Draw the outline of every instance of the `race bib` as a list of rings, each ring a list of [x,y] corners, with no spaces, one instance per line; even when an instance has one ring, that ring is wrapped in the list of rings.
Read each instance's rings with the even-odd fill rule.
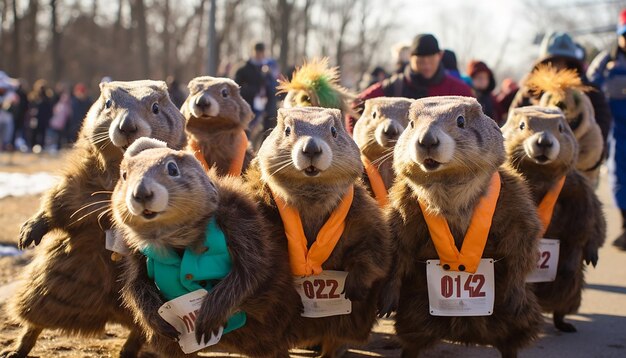
[[[223,331],[223,327],[221,327],[217,335],[212,335],[208,343],[197,344],[195,333],[195,322],[204,298],[208,292],[203,289],[199,289],[167,302],[160,307],[158,312],[160,316],[174,327],[180,334],[178,343],[185,354],[192,353],[202,349],[216,344],[220,341]]]
[[[554,281],[556,277],[559,255],[560,241],[556,239],[541,239],[539,242],[539,257],[535,268],[527,277],[526,282],[536,283],[537,282],[549,282]]]
[[[440,260],[428,260],[426,265],[430,315],[435,316],[487,316],[493,313],[494,300],[495,294],[494,263],[493,259],[481,259],[478,269],[474,274],[462,272],[444,270],[440,265]]]
[[[115,230],[105,230],[106,239],[105,240],[105,248],[110,251],[112,251],[124,256],[129,253],[129,249],[125,242],[119,233]]]
[[[352,305],[351,301],[345,298],[344,288],[346,278],[349,272],[341,271],[324,270],[321,274],[303,277],[298,277],[294,278],[297,291],[301,298],[304,310],[302,314],[303,317],[316,318],[350,314],[352,310]]]

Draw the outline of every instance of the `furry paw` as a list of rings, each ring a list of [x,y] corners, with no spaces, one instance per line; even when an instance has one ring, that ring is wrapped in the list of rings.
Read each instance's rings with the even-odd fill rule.
[[[599,257],[597,248],[591,248],[587,246],[584,251],[584,260],[587,265],[592,264],[594,268],[596,267]]]
[[[351,301],[361,301],[366,299],[369,292],[370,288],[359,280],[357,276],[355,276],[348,274],[345,283],[344,289],[345,297]]]
[[[0,352],[0,358],[24,358],[27,356],[22,354],[21,354],[17,351],[10,350],[6,351]]]
[[[555,327],[560,331],[568,333],[573,333],[578,331],[574,325],[563,321],[564,322],[555,322]]]
[[[37,246],[41,241],[43,237],[49,230],[49,225],[47,221],[41,213],[33,217],[23,224],[20,230],[20,234],[19,243],[18,247],[22,250],[27,249],[33,242]]]
[[[397,310],[399,299],[398,292],[390,287],[390,285],[386,285],[381,292],[378,299],[378,304],[377,306],[378,310],[377,314],[379,318],[387,318],[391,316],[391,314]]]
[[[154,329],[155,333],[161,336],[168,338],[172,340],[178,341],[180,334],[173,326],[166,321],[160,317],[158,317],[156,323],[151,327]]]
[[[195,333],[198,344],[207,343],[211,338],[212,334],[216,335],[221,327],[226,325],[228,318],[226,313],[222,314],[210,308],[215,306],[207,296],[204,301],[195,322]]]

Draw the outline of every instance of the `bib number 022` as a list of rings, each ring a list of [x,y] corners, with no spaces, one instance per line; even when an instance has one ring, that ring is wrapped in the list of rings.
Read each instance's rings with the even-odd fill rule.
[[[344,288],[346,279],[348,272],[342,271],[325,270],[318,275],[303,277],[294,277],[294,281],[296,289],[300,296],[303,306],[303,310],[302,317],[317,318],[351,314],[352,305],[351,301],[345,298]]]
[[[303,282],[303,289],[306,296],[310,299],[336,299],[341,297],[338,291],[339,283],[336,279],[315,279],[311,281],[307,280]]]

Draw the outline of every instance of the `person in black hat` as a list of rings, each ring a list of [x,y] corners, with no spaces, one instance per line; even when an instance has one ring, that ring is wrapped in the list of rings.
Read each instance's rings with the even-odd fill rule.
[[[432,96],[440,96],[455,95],[473,97],[473,93],[470,87],[461,80],[447,74],[441,62],[443,54],[435,37],[430,34],[419,34],[414,38],[411,48],[411,55],[409,64],[402,73],[398,73],[380,83],[375,84],[367,88],[359,95],[355,104],[355,110],[360,113],[363,108],[363,104],[366,99],[385,96],[390,97],[403,97],[415,99]],[[349,117],[346,122],[347,129],[351,132],[356,119]]]

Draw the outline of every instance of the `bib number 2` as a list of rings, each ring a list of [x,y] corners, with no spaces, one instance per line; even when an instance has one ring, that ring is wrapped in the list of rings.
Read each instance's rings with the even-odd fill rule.
[[[345,282],[348,273],[344,271],[339,271],[325,270],[321,274],[312,276],[298,277],[294,279],[295,284],[302,301],[304,310],[301,316],[312,318],[326,317],[339,315],[350,314],[352,307],[351,301],[345,298],[344,290]]]
[[[549,282],[554,281],[556,277],[559,258],[560,241],[553,239],[541,239],[538,246],[539,250],[538,258],[535,269],[527,276],[527,282]]]
[[[430,314],[434,316],[486,316],[492,314],[495,294],[495,286],[493,264],[493,259],[482,259],[476,273],[471,273],[443,270],[439,260],[427,260],[427,277]]]

